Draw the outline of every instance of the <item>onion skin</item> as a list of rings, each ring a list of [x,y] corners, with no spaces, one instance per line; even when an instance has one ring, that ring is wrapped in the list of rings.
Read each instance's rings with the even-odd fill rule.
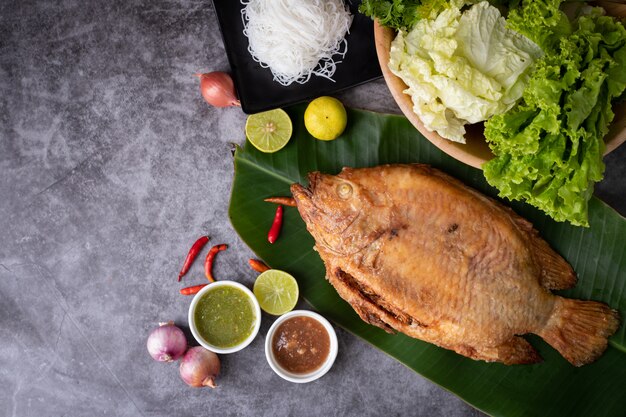
[[[184,382],[193,387],[202,387],[207,386],[212,388],[216,388],[215,379],[219,374],[221,365],[218,356],[214,353],[200,346],[189,349],[181,361],[180,366],[180,375]]]
[[[152,358],[161,362],[171,362],[182,357],[187,349],[187,341],[185,336],[181,329],[177,327],[171,322],[160,323],[160,327],[153,330],[149,336],[147,342],[147,349]]]
[[[211,105],[218,107],[241,106],[240,102],[237,97],[235,90],[233,81],[230,75],[224,72],[216,71],[215,72],[200,74],[194,74],[200,78],[200,87],[203,98]]]

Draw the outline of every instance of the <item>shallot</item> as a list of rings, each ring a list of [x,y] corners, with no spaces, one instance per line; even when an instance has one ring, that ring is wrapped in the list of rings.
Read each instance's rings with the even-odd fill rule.
[[[181,329],[175,326],[173,322],[170,321],[165,323],[160,323],[158,328],[154,329],[149,336],[147,342],[147,349],[151,356],[156,360],[162,362],[171,362],[180,358],[185,352],[187,348],[187,341],[185,336]]]
[[[212,105],[217,107],[240,106],[240,102],[237,97],[235,90],[233,81],[230,75],[224,72],[216,71],[215,72],[200,74],[194,74],[200,78],[200,87],[202,95],[207,102]]]
[[[220,370],[220,362],[217,355],[201,346],[197,346],[189,349],[183,358],[180,365],[180,375],[184,382],[193,387],[200,387],[207,386],[212,388],[216,388],[215,379],[219,374]]]

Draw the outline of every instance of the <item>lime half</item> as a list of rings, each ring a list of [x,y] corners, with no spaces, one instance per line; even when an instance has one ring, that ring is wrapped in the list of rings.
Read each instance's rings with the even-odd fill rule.
[[[281,109],[276,109],[259,113],[248,116],[245,128],[247,138],[254,147],[263,152],[268,153],[273,153],[283,148],[288,142],[292,135],[292,123],[289,117],[285,111]]]
[[[255,282],[253,290],[261,308],[266,312],[273,315],[281,315],[290,311],[294,308],[298,300],[299,290],[297,282],[294,277],[287,273],[279,270],[271,269],[260,274]]]

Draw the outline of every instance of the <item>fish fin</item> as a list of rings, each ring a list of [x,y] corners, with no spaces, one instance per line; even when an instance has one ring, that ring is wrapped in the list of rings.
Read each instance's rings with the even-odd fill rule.
[[[509,341],[503,344],[498,347],[498,354],[502,363],[507,364],[532,364],[542,362],[542,358],[536,350],[527,340],[520,336],[513,336]]]
[[[336,267],[333,274],[327,274],[326,278],[335,288],[341,297],[350,304],[363,321],[378,327],[391,334],[395,333],[394,329],[383,320],[378,312],[379,308],[348,284],[345,278],[349,277],[354,280],[353,276]],[[327,271],[333,270],[327,267]]]
[[[619,326],[619,316],[617,311],[600,302],[575,300],[557,297],[553,312],[545,326],[538,334],[549,344],[554,348],[566,359],[575,366],[581,366],[595,361],[606,349],[609,337],[616,332]]]
[[[531,245],[534,260],[540,269],[539,284],[543,287],[549,290],[561,290],[571,288],[575,286],[577,281],[576,275],[572,267],[565,259],[552,249],[548,243],[542,238],[532,224],[525,219],[519,216],[510,208],[504,207],[520,230],[527,236]]]
[[[361,318],[365,322],[380,328],[386,332],[390,334],[396,334],[395,330],[391,327],[378,316],[375,312],[363,305],[354,303],[356,304],[351,304],[353,308]]]
[[[549,290],[559,290],[571,288],[575,286],[577,281],[576,273],[568,262],[558,254],[539,236],[535,235],[531,241],[534,252],[534,256],[536,261],[540,267],[540,273],[539,282],[541,286]]]
[[[499,362],[506,365],[521,364],[532,364],[542,362],[542,359],[536,350],[527,340],[520,336],[513,336],[512,338],[498,346],[490,347],[469,348],[465,346],[458,347],[454,349],[458,353],[475,359],[484,360],[490,362]]]

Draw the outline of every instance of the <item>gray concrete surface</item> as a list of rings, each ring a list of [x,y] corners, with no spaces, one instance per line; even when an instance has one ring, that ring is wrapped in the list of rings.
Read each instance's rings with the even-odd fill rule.
[[[176,273],[190,243],[202,232],[209,232],[216,242],[228,242],[232,249],[220,255],[216,273],[251,284],[254,276],[245,264],[251,253],[233,232],[226,214],[233,172],[229,143],[243,141],[244,114],[236,109],[212,109],[200,99],[194,72],[228,68],[212,5],[208,0],[152,1],[3,0],[0,4],[0,363],[0,416],[189,416],[193,415],[346,416],[476,416],[480,413],[367,344],[338,328],[341,353],[332,371],[320,381],[304,385],[291,384],[274,375],[264,359],[262,336],[241,353],[222,357],[223,370],[217,390],[187,388],[179,378],[177,365],[152,362],[145,349],[145,338],[157,322],[171,318],[184,326],[189,299],[177,295]],[[596,193],[622,213],[626,213],[626,150],[625,146],[606,158],[607,177]],[[378,111],[398,111],[382,80],[340,94],[346,104]],[[195,263],[189,278],[201,275],[201,262]],[[272,320],[265,319],[260,335],[264,335]]]

